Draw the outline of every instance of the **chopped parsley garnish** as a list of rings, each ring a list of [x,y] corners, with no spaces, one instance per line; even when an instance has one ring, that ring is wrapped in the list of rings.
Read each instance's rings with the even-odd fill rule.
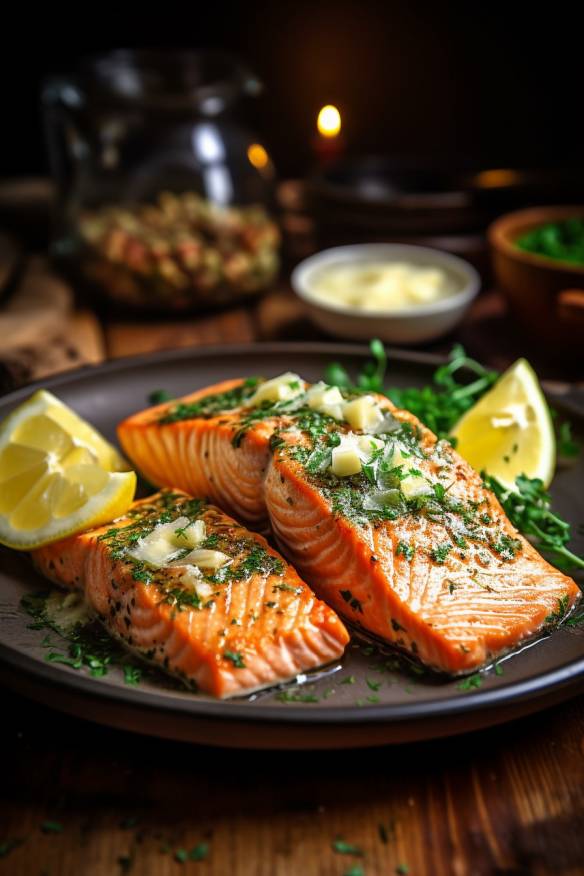
[[[153,390],[148,396],[148,402],[152,405],[158,405],[171,400],[175,397],[171,393],[164,389],[159,389],[157,390]]]
[[[178,587],[170,587],[165,589],[163,602],[175,607],[179,611],[188,608],[200,610],[203,604],[201,599],[195,590],[188,590]]]
[[[313,693],[305,693],[300,690],[285,690],[280,692],[276,695],[276,699],[281,702],[290,703],[318,703],[320,698]]]
[[[411,562],[414,556],[415,552],[415,548],[413,545],[409,545],[403,541],[400,540],[397,545],[395,551],[396,556],[402,556],[409,562]]]
[[[483,677],[480,673],[476,673],[469,676],[460,681],[457,686],[459,690],[464,691],[469,691],[481,687],[483,681]]]
[[[506,534],[502,533],[498,535],[496,540],[490,543],[492,550],[499,554],[503,560],[509,560],[514,559],[518,552],[522,551],[522,544],[520,540],[512,538]]]
[[[246,666],[243,655],[239,652],[229,651],[231,650],[227,650],[223,652],[223,657],[231,662],[235,668],[245,668]]]
[[[273,590],[276,590],[286,592],[291,592],[297,595],[302,593],[302,586],[295,587],[284,583],[279,584],[273,585]],[[272,607],[276,603],[271,603]]]
[[[140,667],[134,666],[127,664],[123,666],[124,680],[126,684],[131,686],[135,686],[139,684],[142,678],[142,671]]]
[[[244,558],[235,563],[223,566],[212,576],[211,580],[219,583],[230,580],[241,580],[249,578],[256,574],[261,574],[265,576],[274,575],[283,575],[285,571],[285,565],[279,558],[274,556],[254,540],[250,538],[241,540],[241,545],[245,552]]]
[[[443,544],[435,546],[430,552],[431,559],[437,564],[441,565],[444,564],[449,554],[452,549],[452,545],[448,543],[443,543]]]
[[[72,630],[65,631],[58,627],[47,615],[46,608],[49,591],[35,594],[26,594],[21,601],[21,607],[34,619],[29,628],[49,630],[40,644],[47,650],[45,658],[47,662],[65,665],[76,670],[85,670],[93,677],[104,677],[112,667],[118,667],[122,670],[125,683],[134,686],[140,683],[145,670],[135,662],[124,647],[116,642],[96,620],[91,620],[84,626],[79,625]],[[53,633],[59,636],[58,642]]]
[[[161,424],[168,424],[184,420],[199,418],[209,418],[242,406],[251,399],[259,382],[259,378],[249,378],[241,384],[226,392],[207,395],[190,403],[180,402],[166,411],[158,420]]]
[[[557,600],[557,606],[554,612],[550,613],[545,619],[545,623],[549,625],[559,624],[565,616],[569,608],[569,595],[565,594]]]

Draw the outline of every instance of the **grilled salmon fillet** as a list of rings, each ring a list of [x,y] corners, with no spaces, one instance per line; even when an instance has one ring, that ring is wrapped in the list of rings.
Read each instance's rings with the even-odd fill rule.
[[[511,650],[563,618],[581,595],[574,581],[548,564],[513,527],[493,493],[485,488],[479,475],[444,441],[440,441],[409,412],[398,410],[385,396],[370,396],[382,419],[374,433],[354,428],[341,417],[313,409],[307,401],[308,384],[300,387],[305,396],[253,406],[255,388],[251,381],[228,381],[179,400],[139,413],[120,424],[118,434],[124,450],[142,472],[157,485],[171,481],[210,498],[258,529],[269,523],[280,548],[320,596],[353,623],[412,654],[432,668],[452,674],[471,672]],[[330,467],[337,448],[358,446],[364,464],[352,474],[338,477]],[[356,399],[344,392],[343,405]]]
[[[80,589],[107,629],[136,653],[160,665],[164,670],[195,684],[202,691],[221,698],[244,694],[281,682],[340,657],[350,636],[333,610],[317,599],[296,573],[260,535],[250,533],[220,510],[177,491],[165,491],[135,503],[127,515],[110,524],[40,548],[33,553],[34,563],[41,572],[57,585]],[[194,550],[187,542],[192,532],[201,536]]]
[[[177,403],[165,403],[133,415],[118,425],[118,436],[127,453],[145,478],[156,487],[177,485],[191,495],[204,496],[257,531],[270,529],[263,491],[263,481],[270,458],[269,440],[274,430],[273,423],[260,420],[246,432],[245,441],[233,442],[240,424],[240,405],[250,396],[253,388],[240,379],[229,380],[186,396]]]

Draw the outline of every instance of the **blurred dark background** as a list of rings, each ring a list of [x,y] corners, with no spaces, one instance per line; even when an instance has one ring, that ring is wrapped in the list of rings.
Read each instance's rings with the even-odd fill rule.
[[[267,86],[256,110],[256,125],[269,146],[281,175],[297,175],[310,167],[315,114],[320,106],[331,101],[341,108],[347,149],[353,151],[425,156],[450,164],[467,160],[486,166],[560,167],[580,164],[583,146],[577,131],[582,105],[583,68],[576,5],[563,4],[433,3],[405,2],[321,2],[309,3],[213,3],[94,6],[12,9],[4,29],[4,44],[0,56],[3,121],[0,173],[4,176],[43,173],[47,170],[38,100],[40,84],[46,72],[74,71],[83,56],[116,47],[224,48],[244,58]]]

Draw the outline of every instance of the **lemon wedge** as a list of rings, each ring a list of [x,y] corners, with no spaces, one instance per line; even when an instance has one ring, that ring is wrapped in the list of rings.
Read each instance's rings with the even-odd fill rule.
[[[507,488],[514,489],[516,476],[523,474],[530,478],[540,478],[546,487],[550,485],[554,473],[556,456],[555,437],[549,409],[535,373],[526,359],[519,359],[503,374],[492,388],[460,419],[452,433],[457,440],[456,449],[477,471],[485,470],[500,481]]]
[[[51,393],[42,390],[37,392],[8,416],[0,425],[0,542],[10,547],[28,550],[109,521],[123,514],[133,501],[136,485],[136,474],[128,470],[123,457],[94,429]]]

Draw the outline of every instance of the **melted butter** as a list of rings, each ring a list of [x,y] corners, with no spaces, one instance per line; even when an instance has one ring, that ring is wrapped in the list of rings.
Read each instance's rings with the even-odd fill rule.
[[[311,297],[324,302],[346,305],[365,311],[390,311],[430,304],[450,296],[457,291],[456,284],[452,277],[443,269],[402,262],[332,263],[314,274],[311,284]]]

